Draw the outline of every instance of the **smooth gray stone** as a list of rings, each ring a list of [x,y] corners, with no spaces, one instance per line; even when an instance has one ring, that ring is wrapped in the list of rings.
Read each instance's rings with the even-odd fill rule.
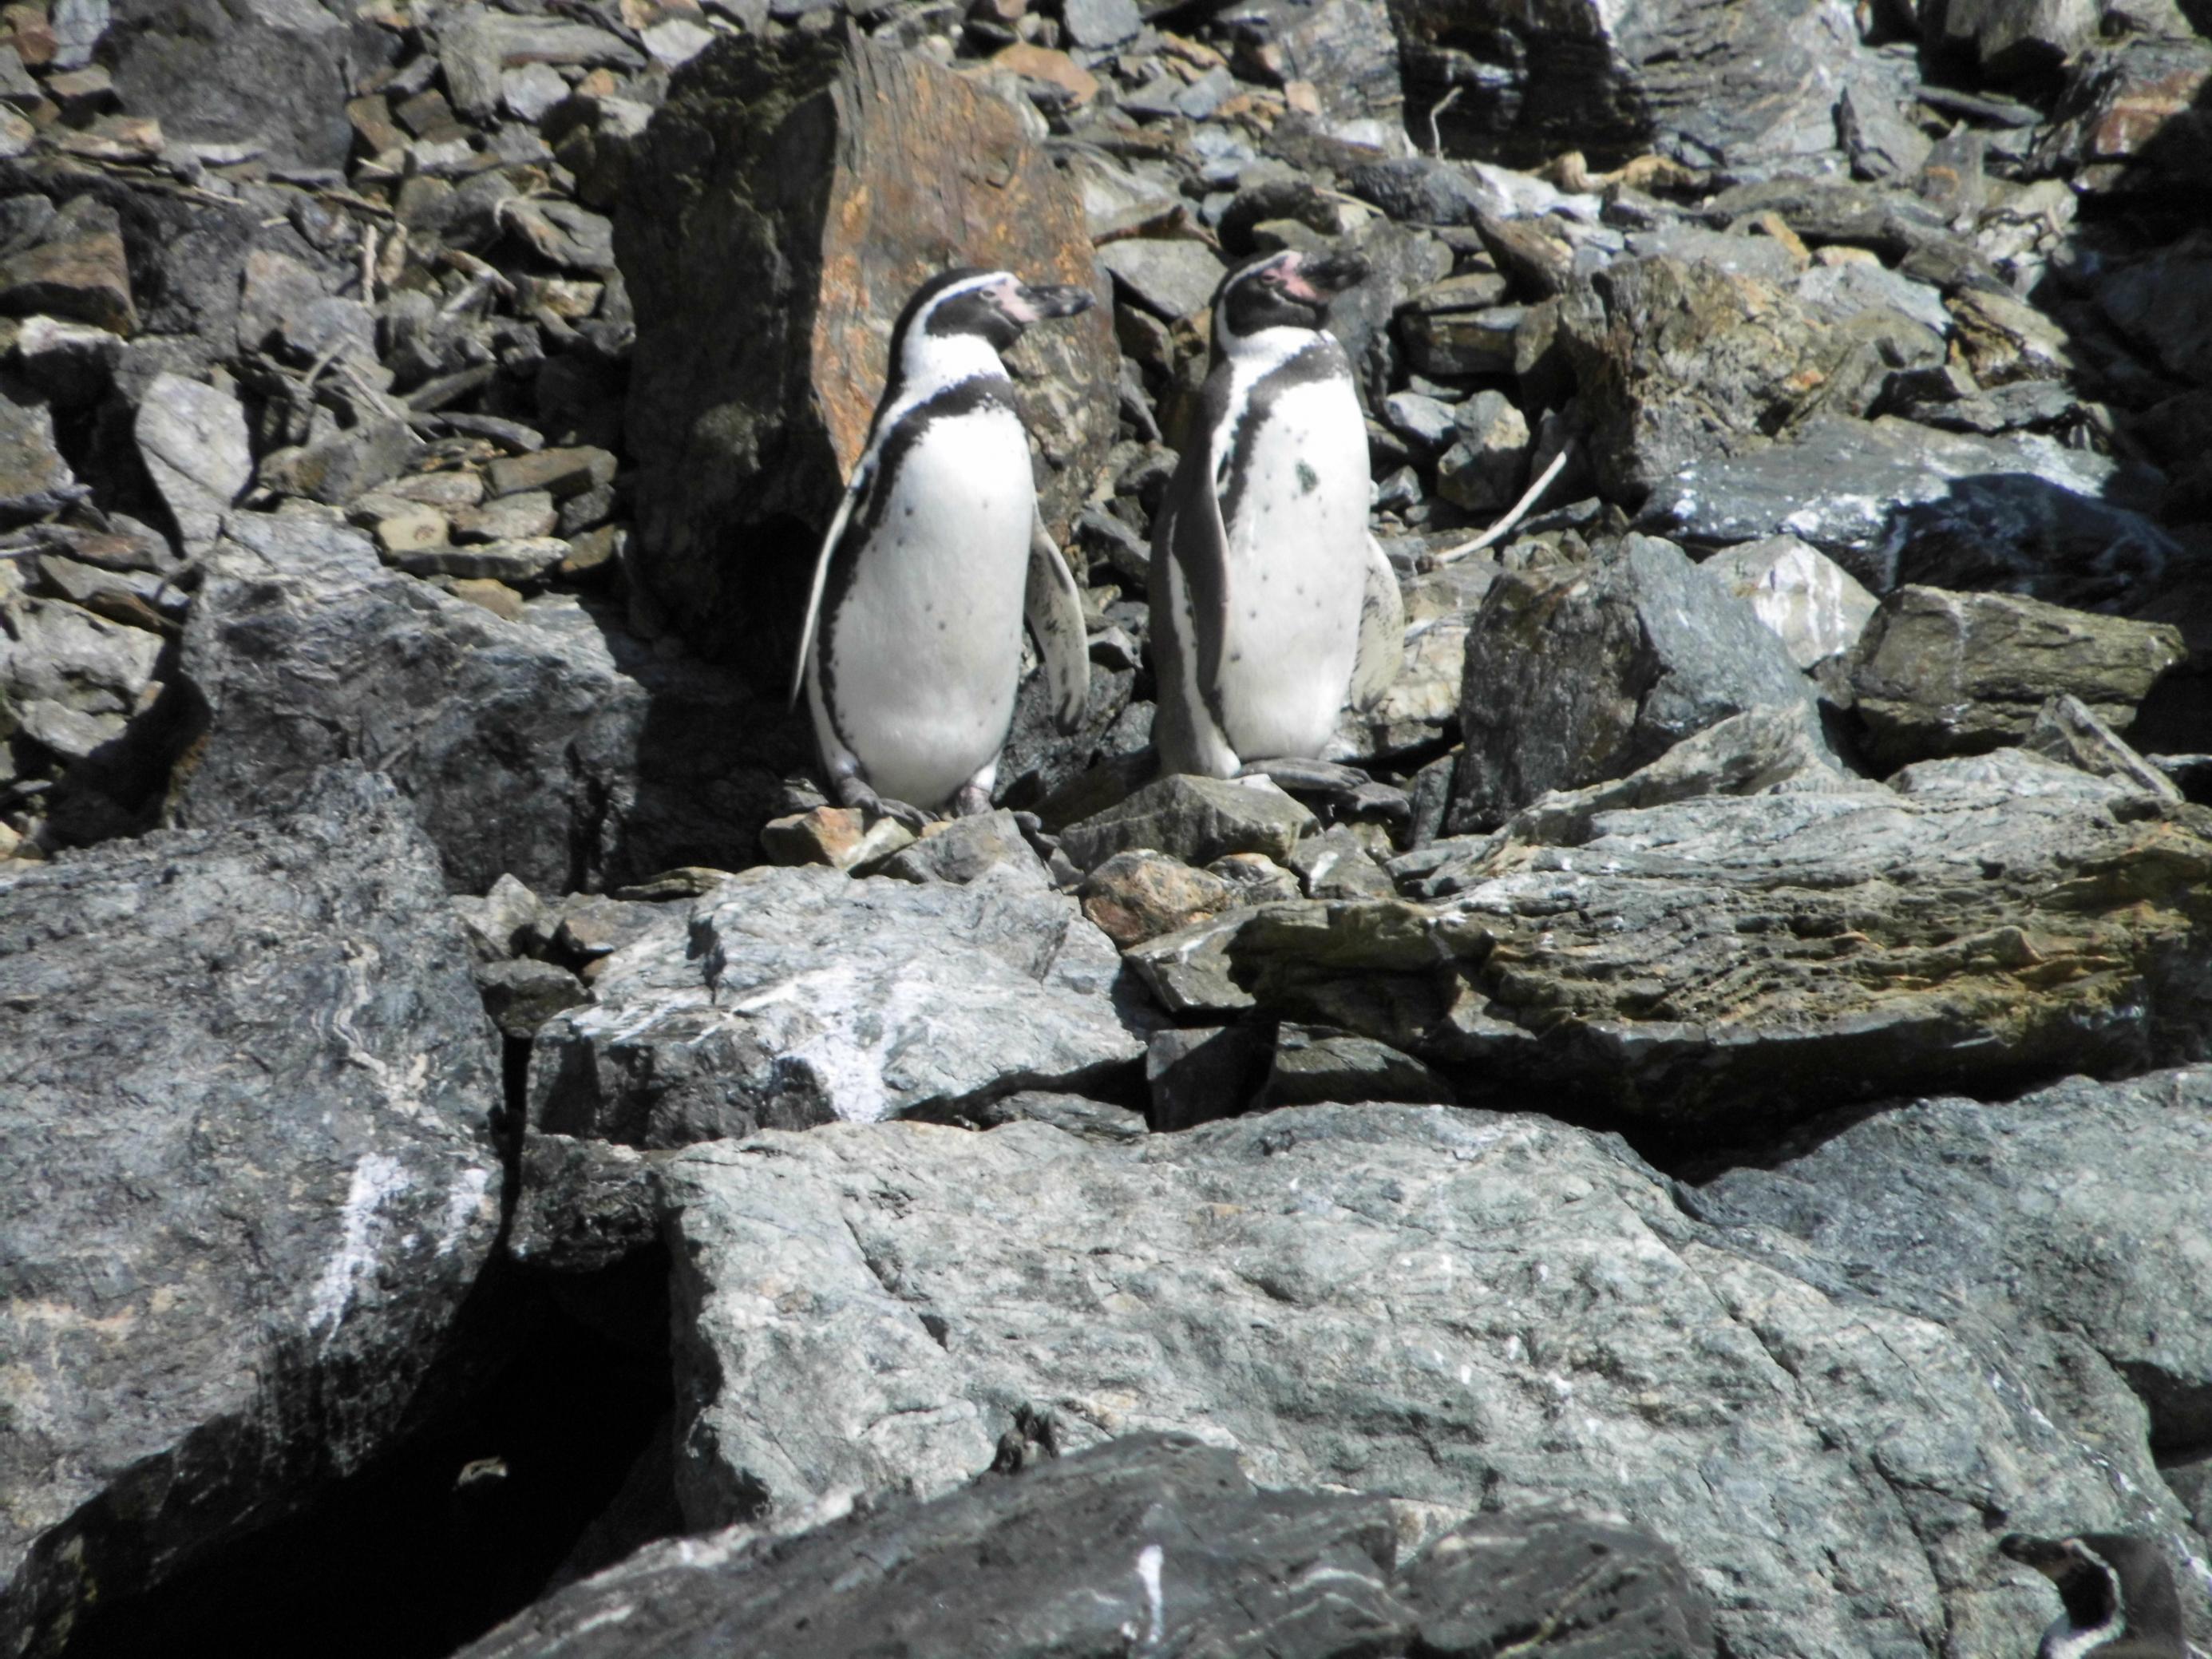
[[[1129,239],[1107,245],[1097,252],[1100,263],[1113,274],[1118,287],[1143,308],[1170,321],[1203,313],[1209,306],[1226,267],[1200,242],[1182,240]]]
[[[0,1190],[0,1351],[11,1431],[0,1437],[0,1639],[11,1651],[48,1650],[90,1601],[120,1601],[194,1565],[255,1524],[390,1450],[438,1404],[431,1366],[453,1344],[461,1304],[495,1247],[502,1176],[486,1122],[501,1099],[496,1037],[470,982],[468,952],[428,844],[388,781],[334,768],[311,779],[292,815],[120,841],[0,878],[1,1156],[14,1174]]]

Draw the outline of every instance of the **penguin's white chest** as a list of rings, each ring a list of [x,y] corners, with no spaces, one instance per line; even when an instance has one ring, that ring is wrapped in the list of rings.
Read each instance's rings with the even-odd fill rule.
[[[869,781],[882,794],[927,808],[940,807],[1000,750],[1008,730],[1018,683],[1026,573],[1036,496],[1024,428],[1013,410],[996,406],[927,423],[876,489],[881,505],[842,592],[832,595],[823,639],[823,691],[835,733],[859,760]]]
[[[1244,759],[1319,755],[1336,727],[1354,672],[1365,575],[1369,470],[1364,423],[1349,380],[1331,376],[1287,387],[1241,434],[1241,489],[1233,471],[1222,490],[1228,553],[1226,626],[1218,690],[1225,737]]]

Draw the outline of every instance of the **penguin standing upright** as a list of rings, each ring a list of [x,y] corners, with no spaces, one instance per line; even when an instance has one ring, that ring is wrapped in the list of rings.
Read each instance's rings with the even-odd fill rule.
[[[2065,1611],[2043,1634],[2037,1659],[2187,1659],[2179,1600],[2170,1571],[2156,1547],[2145,1539],[2127,1534],[2093,1533],[2048,1540],[2014,1533],[1999,1540],[2000,1553],[2039,1571],[2057,1586]]]
[[[1079,313],[1094,301],[1080,287],[1028,285],[1009,271],[962,269],[943,272],[910,295],[892,331],[890,374],[863,452],[820,548],[799,644],[792,697],[805,692],[826,780],[841,803],[919,825],[931,812],[987,811],[1018,684],[1024,616],[1035,633],[1062,732],[1079,725],[1088,691],[1088,658],[1079,587],[1039,517],[1027,439],[1000,354],[1033,322]]]
[[[1358,258],[1285,252],[1249,262],[1225,276],[1214,300],[1212,365],[1188,436],[1154,526],[1150,593],[1158,690],[1154,734],[1164,770],[1222,776],[1264,770],[1291,784],[1340,787],[1364,775],[1318,761],[1346,706],[1371,707],[1395,678],[1402,654],[1403,608],[1394,574],[1366,530],[1370,479],[1364,426],[1346,352],[1321,326],[1329,301],[1367,274]]]

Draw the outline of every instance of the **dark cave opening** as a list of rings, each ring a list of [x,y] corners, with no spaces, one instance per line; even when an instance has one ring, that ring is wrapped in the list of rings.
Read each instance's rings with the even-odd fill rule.
[[[320,1492],[301,1510],[243,1538],[149,1591],[99,1607],[80,1620],[62,1651],[68,1659],[153,1659],[217,1653],[276,1659],[440,1659],[512,1616],[548,1589],[600,1569],[647,1540],[678,1529],[667,1444],[672,1420],[665,1254],[656,1247],[596,1274],[562,1279],[502,1270],[524,1311],[511,1358],[444,1418],[373,1466]]]

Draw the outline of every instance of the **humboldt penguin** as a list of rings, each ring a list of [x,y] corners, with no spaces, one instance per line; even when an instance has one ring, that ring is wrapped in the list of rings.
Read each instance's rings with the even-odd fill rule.
[[[1367,274],[1358,257],[1288,251],[1249,261],[1225,276],[1213,301],[1211,370],[1154,528],[1149,591],[1158,693],[1154,736],[1164,771],[1225,776],[1262,771],[1288,787],[1350,793],[1371,786],[1363,773],[1319,760],[1346,706],[1370,708],[1395,680],[1402,656],[1403,610],[1395,575],[1367,530],[1370,470],[1364,425],[1345,350],[1322,326],[1328,304]]]
[[[2036,1659],[2188,1659],[2177,1591],[2170,1571],[2157,1548],[2146,1539],[2125,1534],[2092,1533],[2052,1540],[2011,1534],[1999,1542],[2001,1553],[2032,1567],[2053,1581],[2065,1611],[2044,1632]]]
[[[957,268],[924,283],[909,298],[893,327],[888,377],[864,448],[819,550],[801,635],[792,696],[805,692],[825,778],[839,802],[918,826],[932,815],[987,811],[1020,681],[1024,619],[1036,635],[1060,731],[1073,732],[1081,722],[1088,690],[1087,646],[1078,585],[1039,516],[1027,438],[1001,356],[1030,324],[1086,310],[1093,296],[1080,287],[1027,284],[1009,271]]]

